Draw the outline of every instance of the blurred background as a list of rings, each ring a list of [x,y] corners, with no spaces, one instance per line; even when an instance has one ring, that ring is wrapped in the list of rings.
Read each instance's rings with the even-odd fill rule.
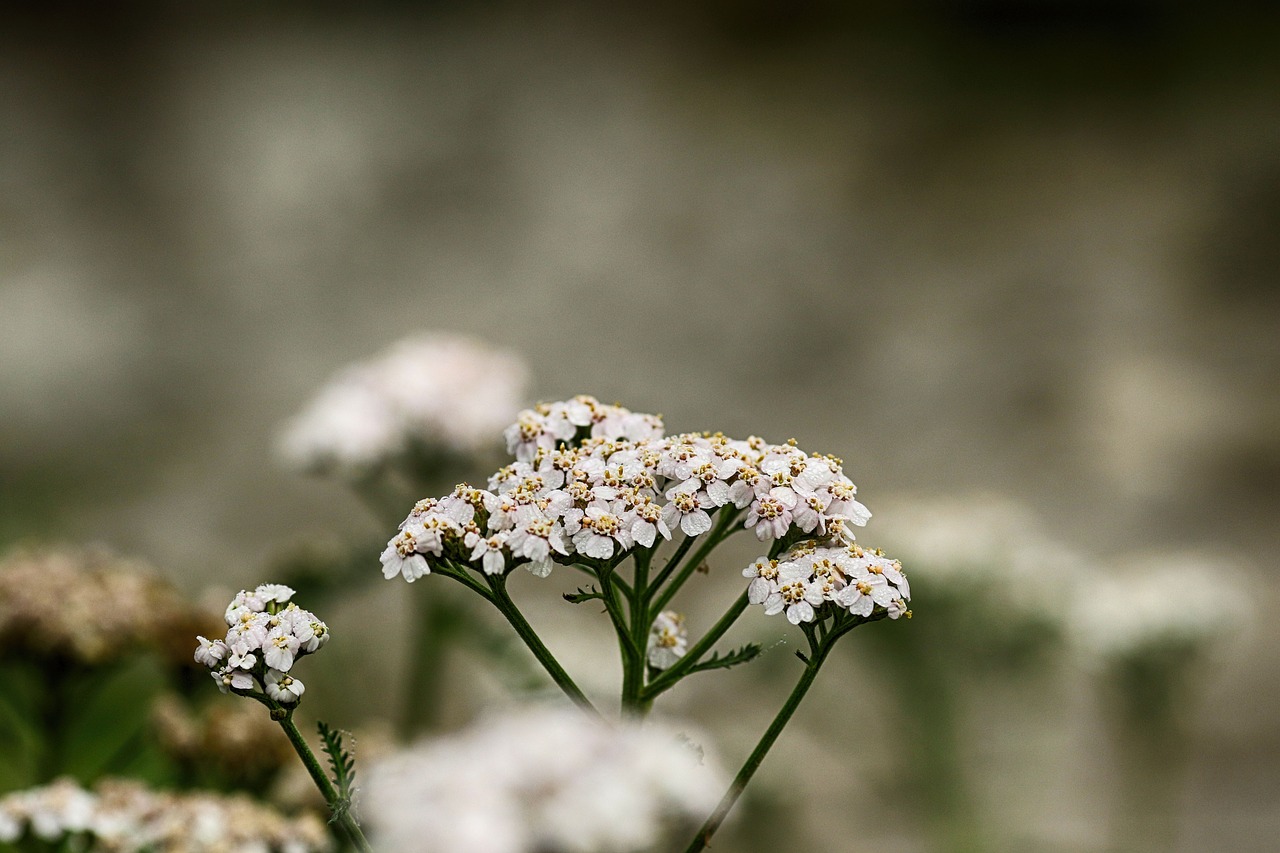
[[[1272,621],[1280,531],[1280,109],[1280,14],[1130,0],[867,3],[708,1],[627,10],[589,3],[228,5],[201,10],[154,2],[8,12],[0,40],[0,542],[95,542],[151,562],[189,593],[254,585],[298,544],[369,537],[376,550],[393,529],[339,483],[290,473],[273,456],[279,428],[337,370],[423,329],[464,332],[521,354],[539,400],[585,393],[665,416],[669,428],[759,435],[840,456],[875,517],[859,540],[873,545],[890,508],[993,501],[1096,568],[1155,552],[1200,554],[1206,584],[1185,589],[1188,610],[1214,612],[1219,568],[1232,565],[1254,613],[1200,663],[1187,690],[1167,850],[1271,851],[1280,832],[1280,628]],[[1022,678],[981,674],[958,687],[959,766],[985,826],[977,850],[1106,850],[1119,788],[1101,695],[1087,669],[1057,660]],[[876,701],[889,661],[855,634],[787,733],[800,765],[776,757],[717,849],[932,850],[928,811],[894,788],[907,731]],[[724,763],[736,766],[791,684],[789,647],[674,696],[675,710],[717,732]],[[402,620],[404,586],[381,583],[371,550],[367,585],[327,619],[338,637],[374,620]],[[591,645],[554,621],[563,603],[528,586],[568,665],[591,665]],[[338,715],[377,717],[376,709],[344,706],[338,673],[323,674],[307,697]],[[922,570],[913,575],[915,621],[866,631],[914,630],[930,618],[930,590]],[[451,696],[448,718],[461,724],[486,702],[484,685]],[[724,700],[760,693],[761,709],[723,720]],[[394,652],[362,677],[394,693]],[[693,632],[722,609],[711,596],[688,605]],[[706,581],[731,597],[741,582],[729,565]],[[781,644],[785,625],[755,625],[758,638]],[[840,752],[823,739],[849,726],[858,732]]]

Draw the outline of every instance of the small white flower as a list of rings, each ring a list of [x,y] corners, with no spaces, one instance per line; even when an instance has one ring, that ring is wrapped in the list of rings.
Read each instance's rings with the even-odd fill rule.
[[[228,648],[222,640],[210,641],[202,636],[196,636],[199,644],[195,652],[194,659],[206,667],[213,668],[228,655]]]
[[[665,496],[670,503],[664,509],[662,519],[671,530],[678,527],[688,536],[697,536],[710,530],[712,526],[711,518],[704,508],[714,505],[705,492],[698,489],[700,480],[687,480],[685,485],[669,490]]]
[[[417,538],[411,529],[405,529],[392,538],[380,557],[384,578],[390,579],[402,574],[407,582],[412,582],[425,575],[430,574],[430,567],[423,555],[417,552]]]
[[[281,604],[287,604],[295,592],[292,588],[281,584],[264,584],[257,587],[254,594],[257,598],[264,602],[275,602]]]
[[[305,687],[301,681],[285,673],[270,668],[266,673],[265,688],[268,697],[282,704],[295,704],[305,692]]]
[[[279,626],[271,631],[263,648],[263,659],[267,666],[279,671],[286,672],[293,666],[295,655],[299,649],[300,643],[290,630],[283,626]]]
[[[473,548],[469,559],[474,562],[480,559],[484,573],[491,575],[502,574],[505,569],[505,560],[503,552],[508,534],[501,532],[497,533],[490,537],[486,538],[473,531],[467,533],[464,542],[467,546]]]
[[[255,686],[254,679],[248,672],[228,667],[221,670],[215,671],[211,674],[220,691],[225,694],[233,690],[253,690]]]
[[[772,493],[783,491],[774,488],[768,496],[757,498],[750,506],[745,526],[754,529],[755,534],[759,540],[779,539],[784,536],[792,521],[791,509]],[[787,493],[783,493],[784,499]]]
[[[766,557],[761,557],[743,571],[743,576],[752,580],[748,588],[748,599],[750,604],[764,604],[767,598],[777,591],[778,568],[779,564],[777,560],[770,560]]]
[[[659,614],[650,629],[647,654],[648,664],[657,669],[666,669],[671,667],[687,652],[688,646],[687,630],[682,615],[668,609]]]

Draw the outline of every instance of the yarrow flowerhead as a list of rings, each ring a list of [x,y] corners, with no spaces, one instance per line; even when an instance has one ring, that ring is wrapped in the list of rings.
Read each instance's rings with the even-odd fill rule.
[[[1071,626],[1075,643],[1099,664],[1109,665],[1141,659],[1146,656],[1172,653],[1185,662],[1241,624],[1250,614],[1249,600],[1238,569],[1226,556],[1183,552],[1141,557],[1113,572],[1091,571],[1077,578],[1078,588],[1072,599]]]
[[[467,456],[494,444],[497,434],[524,402],[528,371],[519,357],[462,335],[433,333],[400,341],[374,359],[351,366],[334,378],[286,427],[279,441],[279,454],[290,466],[307,471],[331,471],[347,476],[362,476],[416,449]]]
[[[716,804],[723,785],[720,770],[679,738],[677,732],[663,725],[612,725],[585,717],[575,709],[542,709],[488,719],[465,733],[422,744],[371,767],[362,806],[375,843],[382,849],[410,853],[464,850],[470,853],[535,853],[542,850],[570,853],[616,853],[652,849],[667,823],[700,817]]]
[[[900,563],[887,557],[878,550],[867,550],[856,544],[834,545],[804,540],[774,559],[763,556],[742,572],[749,580],[748,599],[751,604],[762,605],[767,616],[785,612],[791,624],[810,623],[826,614],[846,610],[850,615],[865,619],[877,612],[891,620],[910,613],[905,605],[910,599],[910,588]]]
[[[28,840],[43,850],[48,845],[90,853],[153,853],[157,851],[185,851],[189,853],[219,853],[230,850],[257,851],[261,853],[309,853],[329,850],[333,847],[322,821],[312,814],[288,819],[273,809],[244,797],[198,792],[173,793],[152,791],[133,781],[104,780],[88,791],[66,778],[42,787],[14,792],[0,798],[0,844],[14,844]]]
[[[224,639],[212,641],[200,635],[194,656],[196,661],[213,670],[213,677],[222,692],[252,693],[257,691],[284,705],[296,704],[305,690],[303,683],[289,673],[298,658],[316,651],[328,642],[328,627],[313,614],[289,602],[294,592],[289,587],[277,584],[262,584],[254,590],[239,592],[226,610],[225,619],[229,629]]]
[[[81,663],[100,664],[138,649],[147,648],[167,652],[175,636],[188,636],[208,624],[216,624],[216,614],[208,614],[186,603],[174,588],[141,563],[94,549],[59,548],[38,550],[20,548],[0,559],[0,657],[7,651],[71,659]]]
[[[715,515],[751,530],[761,542],[803,536],[845,543],[854,541],[849,525],[864,526],[871,514],[856,498],[856,486],[844,475],[839,458],[806,454],[791,442],[776,446],[756,437],[738,441],[713,433],[664,434],[662,419],[582,396],[524,411],[504,434],[516,461],[496,472],[483,490],[463,483],[448,496],[419,501],[381,555],[384,576],[415,580],[441,565],[467,566],[488,575],[501,575],[521,566],[542,577],[557,563],[617,561],[636,548],[652,549],[681,532],[690,538],[710,533]]]

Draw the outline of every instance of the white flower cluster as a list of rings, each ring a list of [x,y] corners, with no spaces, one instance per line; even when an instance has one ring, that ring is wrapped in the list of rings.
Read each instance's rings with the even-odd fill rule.
[[[748,598],[751,604],[763,605],[766,615],[775,615],[784,611],[791,624],[814,621],[826,603],[860,617],[868,617],[879,607],[889,619],[896,619],[908,612],[906,602],[910,600],[910,588],[899,561],[889,559],[879,550],[866,550],[856,544],[826,545],[808,541],[797,544],[778,559],[760,558],[742,572],[749,579]]]
[[[660,725],[612,725],[588,719],[575,709],[542,709],[490,719],[462,734],[425,743],[370,768],[362,809],[376,847],[401,853],[460,851],[475,853],[612,853],[653,849],[668,821],[698,818],[715,806],[722,788],[722,774],[670,729]]]
[[[329,636],[328,627],[311,613],[289,602],[294,592],[288,586],[264,583],[251,592],[241,591],[227,608],[225,616],[229,629],[224,639],[211,641],[200,635],[195,653],[196,661],[214,670],[213,677],[222,692],[237,691],[253,691],[260,686],[271,699],[283,704],[295,704],[304,692],[304,684],[288,673],[296,659],[317,650],[327,643]]]
[[[496,435],[524,402],[528,371],[518,356],[462,335],[433,333],[400,341],[375,359],[348,367],[327,385],[285,428],[279,441],[279,454],[291,467],[311,471],[335,470],[346,475],[360,475],[397,457],[415,446],[458,454],[470,454],[491,445]]]
[[[1175,553],[1141,558],[1117,572],[1090,572],[1077,578],[1080,591],[1074,597],[1070,623],[1076,643],[1100,663],[1127,660],[1155,651],[1168,650],[1185,653],[1220,637],[1249,616],[1249,603],[1236,568],[1220,556]],[[1200,607],[1188,601],[1201,601]],[[1211,599],[1212,606],[1203,605]]]
[[[523,564],[538,577],[548,575],[555,560],[612,560],[635,547],[649,548],[678,531],[696,537],[712,529],[712,514],[725,508],[746,512],[743,524],[762,541],[780,539],[793,529],[839,541],[853,540],[844,524],[864,525],[871,514],[856,498],[856,486],[843,474],[840,460],[829,456],[810,456],[791,443],[776,446],[756,437],[741,442],[718,434],[694,433],[664,436],[661,419],[581,397],[524,411],[505,434],[517,461],[493,474],[486,490],[460,485],[449,497],[419,501],[380,557],[385,576],[413,580],[430,572],[432,558],[471,564],[491,575]]]
[[[648,641],[647,658],[649,665],[657,669],[665,670],[674,665],[688,651],[688,636],[683,615],[667,609],[659,614],[651,627]]]
[[[290,820],[268,807],[243,796],[225,796],[209,793],[154,792],[132,781],[101,781],[92,792],[65,778],[43,787],[16,792],[0,797],[0,844],[15,844],[24,838],[86,853],[221,853],[232,850],[254,853],[307,853],[331,850],[332,844],[322,821],[313,815]]]

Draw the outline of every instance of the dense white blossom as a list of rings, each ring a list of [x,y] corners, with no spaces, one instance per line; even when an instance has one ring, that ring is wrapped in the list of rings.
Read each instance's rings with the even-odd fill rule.
[[[30,837],[58,848],[93,853],[221,853],[232,850],[266,853],[309,853],[333,848],[322,821],[314,815],[288,819],[273,809],[244,797],[200,792],[177,793],[152,791],[133,781],[109,780],[98,783],[91,792],[65,778],[44,786],[15,792],[0,797],[0,844],[13,844]]]
[[[347,476],[359,476],[392,460],[414,447],[466,455],[496,443],[498,434],[524,402],[528,371],[518,356],[464,336],[445,333],[431,333],[400,341],[374,359],[350,366],[333,379],[285,428],[279,440],[279,454],[290,466],[305,470],[334,470]]]
[[[494,575],[521,565],[540,577],[550,573],[554,561],[617,561],[636,548],[652,549],[674,536],[707,536],[721,513],[734,513],[735,522],[764,541],[778,540],[796,531],[840,543],[852,542],[847,525],[864,525],[871,514],[856,499],[856,489],[835,457],[806,454],[791,442],[775,446],[755,436],[742,441],[711,433],[664,434],[661,419],[582,396],[524,411],[504,434],[516,461],[494,473],[483,490],[464,484],[446,497],[420,501],[381,554],[384,576],[416,580],[442,559]]]
[[[485,720],[467,732],[420,745],[371,767],[365,787],[362,809],[375,846],[400,853],[463,851],[470,853],[617,853],[653,849],[668,822],[700,819],[715,806],[724,784],[717,766],[689,746],[674,730],[659,724],[610,724],[586,718],[575,709],[539,709]]]
[[[790,622],[797,624],[815,621],[824,611],[847,610],[851,615],[866,618],[878,610],[892,620],[908,613],[906,604],[910,599],[910,588],[900,563],[887,557],[878,550],[865,549],[856,544],[845,545],[826,542],[805,541],[794,546],[776,559],[762,557],[743,570],[744,577],[749,578],[748,599],[751,604],[762,605],[767,616],[785,613]]]
[[[316,651],[328,642],[328,627],[313,614],[289,602],[294,590],[280,584],[264,584],[251,591],[242,590],[234,598],[224,614],[229,629],[224,639],[210,641],[201,635],[194,656],[195,660],[213,670],[212,676],[221,692],[250,692],[259,689],[272,699],[283,704],[295,704],[306,689],[301,681],[288,674],[298,658]]]

